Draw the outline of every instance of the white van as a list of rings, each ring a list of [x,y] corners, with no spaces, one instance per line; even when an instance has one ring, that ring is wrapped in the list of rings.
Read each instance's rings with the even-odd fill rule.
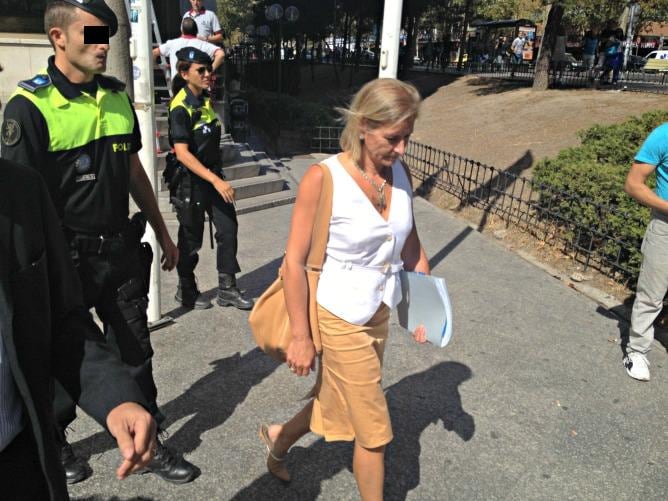
[[[668,59],[668,50],[657,50],[650,52],[645,58],[646,60],[655,59]]]
[[[644,64],[643,71],[646,72],[659,72],[664,73],[668,72],[668,50],[657,50],[649,53],[645,58],[646,63]]]

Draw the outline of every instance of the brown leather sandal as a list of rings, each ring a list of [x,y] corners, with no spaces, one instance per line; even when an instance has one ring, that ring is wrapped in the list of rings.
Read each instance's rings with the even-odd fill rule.
[[[280,457],[275,456],[273,452],[273,443],[269,436],[268,430],[268,426],[264,424],[261,424],[259,430],[259,436],[265,445],[268,452],[267,461],[267,469],[271,474],[283,482],[286,483],[290,482],[291,478],[286,466],[285,463],[286,456]]]

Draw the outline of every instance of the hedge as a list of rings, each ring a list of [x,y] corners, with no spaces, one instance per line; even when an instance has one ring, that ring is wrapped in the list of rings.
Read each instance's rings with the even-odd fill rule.
[[[554,158],[540,161],[534,170],[534,179],[541,192],[540,205],[544,208],[549,206],[552,213],[558,211],[560,220],[572,223],[561,222],[567,237],[573,245],[584,245],[576,238],[583,238],[582,232],[574,231],[576,227],[593,229],[587,238],[594,241],[584,243],[606,260],[614,262],[619,259],[620,269],[638,270],[641,262],[640,245],[651,212],[624,193],[623,187],[627,173],[636,153],[649,133],[660,124],[668,121],[668,111],[654,111],[618,124],[605,126],[597,125],[578,133],[582,145],[563,150]],[[624,250],[620,253],[620,245],[596,235],[611,235],[622,242]],[[651,175],[650,186],[654,188],[655,178]]]

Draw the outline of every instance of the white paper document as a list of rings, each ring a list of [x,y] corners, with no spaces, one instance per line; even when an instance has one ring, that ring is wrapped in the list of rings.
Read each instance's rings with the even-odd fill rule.
[[[451,339],[452,331],[452,308],[444,278],[412,272],[401,271],[400,275],[403,297],[397,308],[400,325],[412,332],[421,324],[425,327],[427,340],[438,347],[445,347]]]

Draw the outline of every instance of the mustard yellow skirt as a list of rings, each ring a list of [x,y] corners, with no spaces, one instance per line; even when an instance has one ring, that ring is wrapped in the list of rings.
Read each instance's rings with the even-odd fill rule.
[[[348,323],[318,305],[318,317],[323,350],[321,357],[310,425],[311,431],[324,437],[326,441],[356,441],[363,447],[371,449],[385,445],[391,441],[393,437],[387,402],[381,385],[383,352],[388,337],[390,309],[383,303],[370,321],[363,326]]]

